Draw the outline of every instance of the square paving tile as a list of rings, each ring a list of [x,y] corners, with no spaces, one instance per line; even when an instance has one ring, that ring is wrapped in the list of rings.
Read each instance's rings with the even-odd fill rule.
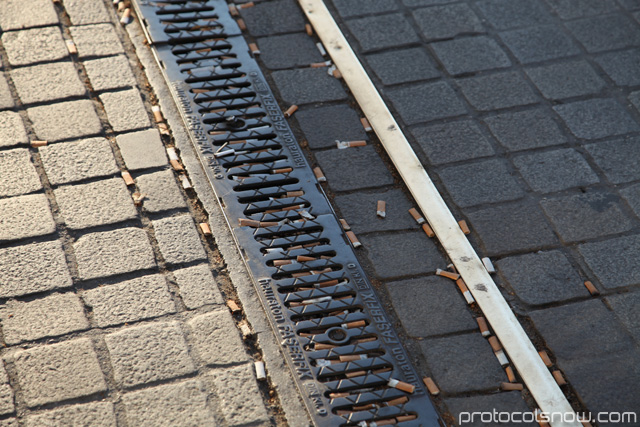
[[[616,11],[618,8],[614,0],[545,0],[554,12],[561,18],[566,20],[600,15],[609,12]]]
[[[609,289],[640,284],[640,265],[634,257],[628,255],[640,252],[640,235],[629,235],[596,242],[582,244],[578,248],[580,253],[583,257],[589,267],[604,286]]]
[[[595,94],[601,91],[606,87],[606,83],[600,78],[589,64],[583,60],[559,63],[526,69],[526,73],[540,91],[545,98],[554,100],[572,97]]]
[[[585,47],[591,53],[636,46],[640,45],[640,29],[636,23],[628,17],[622,14],[611,14],[609,15],[603,15],[567,23],[566,26],[573,34]]]
[[[447,83],[439,81],[434,83],[426,83],[416,84],[406,87],[394,89],[390,89],[385,92],[387,96],[404,121],[409,125],[424,122],[450,117],[459,116],[465,114],[467,110],[463,101]]]
[[[298,67],[306,67],[313,63],[324,62],[324,58],[320,54],[312,38],[305,33],[293,33],[295,34],[278,35],[258,39],[257,43],[261,52],[260,57],[266,66],[271,69],[280,69]]]
[[[277,0],[266,3],[256,2],[256,6],[241,10],[241,14],[246,23],[251,34],[255,36],[260,36],[285,33],[299,31],[304,28],[305,20],[303,13],[296,3],[289,0]]]
[[[435,53],[443,64],[446,70],[452,75],[458,75],[494,69],[510,67],[511,62],[506,54],[493,38],[486,36],[474,36],[476,37],[461,38],[433,43],[431,45]]]
[[[422,126],[411,129],[411,132],[415,137],[418,143],[427,156],[430,163],[435,165],[458,161],[466,160],[493,155],[495,153],[493,147],[476,124],[476,123],[470,120],[465,120],[429,126]]]
[[[339,80],[327,74],[326,68],[308,68],[304,69],[284,70],[272,72],[273,78],[285,103],[299,105],[317,102],[339,101],[347,98],[347,95],[343,89]]]
[[[637,132],[640,128],[637,122],[622,105],[618,104],[614,99],[607,98],[605,99],[592,99],[554,106],[554,109],[565,122],[575,136],[579,138],[588,139],[596,139],[625,134],[632,132]]]
[[[640,73],[637,72],[640,67],[640,49],[633,49],[621,52],[606,53],[596,58],[598,63],[618,86],[636,86],[640,85]]]
[[[411,48],[407,49],[395,49],[391,51],[367,55],[366,60],[384,85],[389,85],[410,82],[414,81],[432,79],[440,76],[440,72],[434,62],[426,51],[422,48]]]
[[[481,33],[485,31],[481,21],[472,9],[466,3],[456,3],[417,9],[413,11],[413,15],[424,36],[428,40],[449,39],[462,34],[466,34]]]
[[[398,13],[349,20],[346,25],[359,43],[363,51],[369,51],[405,45],[412,43],[420,42],[418,36],[404,16]]]
[[[518,28],[534,26],[550,23],[552,19],[550,14],[546,11],[540,0],[483,0],[476,3],[476,5],[484,16],[494,28],[501,30],[513,28]]]
[[[531,88],[522,75],[516,72],[504,72],[490,75],[460,79],[457,82],[468,101],[472,105],[479,111],[487,111],[523,105],[532,104],[538,101],[538,97]]]
[[[311,106],[302,109],[294,115],[297,120],[311,149],[336,147],[336,140],[348,141],[355,140],[366,140],[367,136],[360,122],[358,113],[348,105],[344,104],[324,106]]]
[[[585,147],[596,163],[604,172],[608,180],[615,184],[623,183],[633,181],[640,179],[640,172],[637,165],[640,164],[640,137],[630,137],[623,139],[619,139],[586,145]]]
[[[510,151],[515,151],[556,145],[565,143],[567,139],[557,124],[552,117],[552,113],[542,108],[514,112],[507,112],[491,116],[484,118],[484,122],[488,125],[491,131],[499,142]]]
[[[539,26],[523,29],[518,29],[500,33],[500,36],[507,46],[521,63],[525,64],[576,55],[580,53],[579,47],[559,28],[553,25],[547,26]]]
[[[340,150],[336,149],[316,153],[316,158],[328,181],[329,186],[335,191],[345,191],[376,187],[393,184],[393,179],[390,173],[372,146],[349,148]]]

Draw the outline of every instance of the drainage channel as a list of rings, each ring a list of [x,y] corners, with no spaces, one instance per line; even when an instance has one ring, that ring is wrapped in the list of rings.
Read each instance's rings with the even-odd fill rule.
[[[174,97],[209,180],[221,204],[261,299],[314,423],[319,426],[380,426],[384,425],[429,426],[443,425],[362,268],[357,261],[353,249],[302,152],[224,0],[173,0],[153,1],[135,0],[134,4],[146,34]]]

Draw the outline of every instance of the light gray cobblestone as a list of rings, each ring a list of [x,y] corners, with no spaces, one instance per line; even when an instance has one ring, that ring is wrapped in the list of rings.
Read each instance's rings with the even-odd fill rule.
[[[0,110],[12,108],[14,105],[14,101],[7,82],[1,71],[0,72]]]
[[[129,425],[140,427],[162,427],[191,426],[214,427],[215,423],[212,414],[207,406],[207,391],[199,380],[189,380],[184,382],[165,385],[125,394],[122,399],[125,406],[126,414]]]
[[[166,262],[170,264],[174,264],[185,263],[199,260],[203,260],[207,257],[198,234],[195,228],[193,220],[189,214],[185,214],[179,216],[161,219],[152,222],[160,250]]]
[[[103,138],[90,138],[84,140],[46,146],[39,149],[45,170],[51,184],[55,185],[69,183],[86,179],[116,174],[118,170],[109,142]]]
[[[0,147],[6,147],[29,143],[22,119],[18,113],[11,111],[0,112]]]
[[[29,104],[81,96],[86,93],[85,87],[79,77],[77,70],[71,62],[58,62],[56,63],[44,64],[14,69],[11,73],[11,76],[19,96],[23,104]]]
[[[156,264],[151,246],[145,231],[141,229],[130,227],[116,230],[85,235],[79,238],[74,245],[80,279],[92,279],[140,270],[154,268]]]
[[[136,82],[130,66],[129,61],[126,56],[122,55],[117,55],[119,56],[98,59],[84,62],[84,66],[92,86],[95,91],[100,91],[112,89],[116,89],[136,86]]]
[[[15,409],[14,402],[13,398],[14,398],[13,390],[10,385],[6,384],[0,386],[0,415],[3,415],[13,413]]]
[[[73,292],[63,294],[55,294],[28,302],[9,300],[0,312],[0,317],[2,321],[2,329],[6,343],[10,345],[42,338],[58,336],[75,331],[87,329],[89,325],[84,315],[83,307],[79,298]]]
[[[55,230],[55,224],[50,209],[49,203],[45,195],[41,194],[34,194],[4,199],[0,199],[0,241],[5,240],[15,240],[24,238],[52,234]]]
[[[29,108],[27,111],[33,125],[37,137],[42,140],[53,141],[96,135],[102,132],[102,128],[93,104],[90,100],[77,100]]]
[[[219,304],[223,303],[223,298],[214,279],[208,264],[203,264],[179,270],[173,272],[179,287],[182,299],[188,309],[193,309],[210,304]]]
[[[0,196],[14,196],[33,192],[42,189],[42,186],[39,177],[31,160],[30,154],[27,149],[19,149],[4,151],[0,152]]]
[[[183,196],[176,182],[173,172],[170,170],[166,170],[143,175],[137,177],[136,181],[141,192],[145,197],[143,204],[144,210],[155,213],[171,209],[186,208],[187,206]]]
[[[64,0],[64,6],[65,10],[69,16],[72,24],[75,25],[82,25],[109,22],[111,21],[104,4],[101,0]]]
[[[129,192],[122,178],[114,178],[80,185],[73,185],[60,187],[54,191],[55,196],[62,215],[66,224],[73,229],[80,229],[94,226],[110,224],[137,218],[137,213]]]
[[[187,346],[180,328],[177,322],[169,322],[129,328],[106,336],[105,340],[109,351],[116,381],[124,386],[128,387],[181,376],[195,371],[195,367],[188,353]]]
[[[41,26],[50,25],[58,23],[58,18],[52,3],[47,0],[3,0],[0,4],[0,30],[6,31],[26,28],[36,26]]]
[[[114,411],[113,404],[109,402],[94,402],[90,403],[70,406],[32,415],[28,415],[25,419],[25,427],[114,427],[117,425]]]
[[[166,280],[163,275],[151,275],[133,279],[112,285],[106,285],[84,292],[82,296],[86,304],[93,309],[93,322],[99,327],[103,327],[137,321],[148,318],[156,317],[175,312],[175,306],[168,291]]]
[[[207,365],[222,365],[248,361],[248,357],[245,351],[237,329],[229,312],[225,307],[217,310],[201,315],[195,317],[186,323],[190,329],[191,342],[200,359]],[[224,346],[219,344],[224,342]]]
[[[31,407],[90,395],[107,389],[94,349],[90,340],[86,338],[82,338],[61,343],[41,346],[17,352],[8,356],[15,364],[18,382],[20,383],[26,404]]]
[[[0,420],[0,427],[19,427],[19,425],[16,419],[14,418],[10,418],[8,419]]]
[[[67,49],[60,30],[58,27],[46,27],[27,30],[4,33],[1,39],[7,53],[8,60],[11,65],[26,65],[46,61],[55,61],[66,57],[70,54]],[[7,2],[0,2],[1,5]]]
[[[107,116],[112,127],[115,132],[121,132],[141,129],[150,126],[149,118],[144,106],[138,90],[132,90],[117,92],[103,93],[100,97],[106,111]]]
[[[167,166],[168,162],[158,129],[148,129],[146,130],[118,135],[116,140],[126,165],[129,170],[136,170],[148,168]]]
[[[118,37],[112,24],[101,24],[82,26],[75,26],[70,28],[71,35],[77,47],[79,58],[83,59],[89,57],[106,56],[124,53],[124,49]]]

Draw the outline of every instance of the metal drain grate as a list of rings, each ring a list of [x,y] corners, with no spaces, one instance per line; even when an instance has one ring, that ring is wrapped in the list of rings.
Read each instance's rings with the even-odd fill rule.
[[[321,426],[378,426],[396,424],[411,426],[437,426],[442,424],[360,265],[343,231],[303,155],[283,115],[225,2],[221,0],[166,0],[158,2],[135,0],[136,9],[174,95],[214,190],[218,194],[275,332],[279,335],[289,364],[315,424]]]

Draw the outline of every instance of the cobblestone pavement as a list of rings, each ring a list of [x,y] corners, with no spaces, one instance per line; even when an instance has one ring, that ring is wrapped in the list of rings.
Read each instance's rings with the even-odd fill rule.
[[[579,411],[637,411],[640,406],[640,324],[636,318],[640,303],[640,171],[640,1],[628,0],[326,0],[331,10],[456,216],[467,221],[472,231],[469,237],[481,256],[490,256],[497,268],[496,281],[539,350],[546,350],[569,384],[562,387]],[[339,213],[348,221],[364,245],[360,253],[395,315],[422,373],[434,377],[443,393],[435,400],[442,412],[455,418],[461,411],[518,411],[536,408],[527,392],[499,392],[499,384],[508,379],[473,319],[481,313],[468,307],[452,281],[433,275],[448,264],[436,242],[426,237],[406,211],[413,205],[375,138],[362,129],[359,112],[341,81],[310,65],[327,60],[316,47],[317,37],[305,34],[305,19],[295,0],[269,0],[240,10],[251,39],[259,45],[261,62],[279,90],[283,108],[295,103],[301,107],[290,122],[297,128],[312,163],[321,167],[328,179],[327,189]],[[370,140],[367,147],[337,150],[336,140]],[[387,201],[387,218],[376,218],[376,201]],[[598,295],[591,295],[583,281],[592,281]]]
[[[255,380],[253,361],[262,357],[250,332],[244,339],[238,327],[244,316],[231,313],[225,304],[227,298],[238,301],[213,238],[197,225],[208,221],[179,162],[171,169],[165,148],[173,142],[154,121],[150,106],[155,102],[126,33],[120,26],[111,1],[93,0],[4,0],[0,2],[0,266],[0,318],[2,337],[0,376],[0,426],[158,426],[271,425],[282,421],[268,384]]]

